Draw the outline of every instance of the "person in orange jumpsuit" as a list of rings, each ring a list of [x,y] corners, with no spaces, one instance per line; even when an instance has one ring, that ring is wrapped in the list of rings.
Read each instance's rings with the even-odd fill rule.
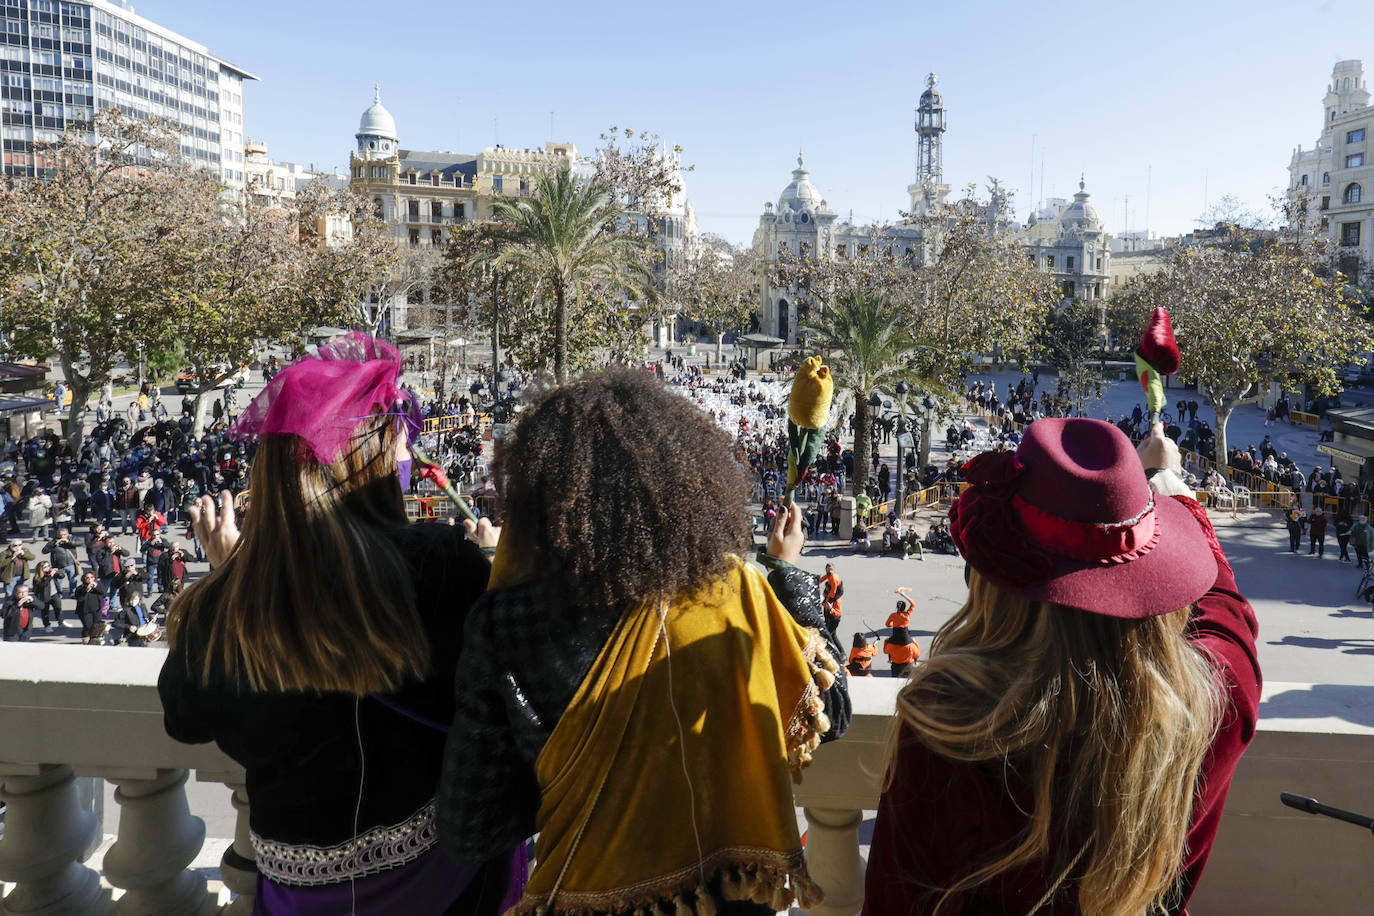
[[[834,570],[833,564],[826,563],[825,572],[819,581],[828,626],[833,635],[842,616],[842,598],[844,590],[842,581]]]
[[[897,626],[892,628],[892,634],[885,640],[883,652],[890,658],[892,677],[905,677],[909,675],[915,661],[920,658],[920,649],[906,627]]]
[[[891,628],[900,627],[905,628],[909,627],[910,616],[914,609],[914,604],[907,595],[911,590],[906,587],[901,587],[895,590],[900,597],[896,604],[896,609],[887,619],[885,625]]]
[[[862,633],[854,633],[853,644],[849,654],[847,669],[851,676],[872,677],[871,665],[877,651],[874,645],[870,644]]]

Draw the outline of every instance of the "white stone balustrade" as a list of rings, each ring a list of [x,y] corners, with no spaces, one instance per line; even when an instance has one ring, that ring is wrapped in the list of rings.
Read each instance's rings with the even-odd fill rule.
[[[1282,807],[1278,795],[1283,790],[1311,796],[1327,804],[1374,816],[1374,687],[1273,682],[1264,686],[1260,728],[1236,773],[1216,843],[1201,882],[1188,909],[1196,916],[1215,914],[1255,916],[1307,913],[1351,914],[1370,912],[1374,895],[1374,837],[1356,827]],[[863,868],[857,831],[864,812],[876,808],[892,731],[892,712],[901,682],[890,678],[860,678],[849,681],[856,716],[844,740],[821,746],[795,795],[808,817],[807,855],[813,878],[826,890],[826,902],[810,911],[818,916],[853,916],[862,904]]]
[[[203,878],[186,869],[201,849],[205,833],[204,821],[190,814],[184,788],[190,772],[235,792],[239,838],[233,847],[247,862],[227,855],[222,874],[226,885],[241,895],[231,912],[251,912],[253,885],[242,769],[213,745],[188,746],[172,741],[164,732],[156,682],[165,653],[155,649],[112,649],[59,645],[0,645],[0,795],[8,805],[4,835],[0,842],[0,880],[17,885],[0,903],[0,916],[80,916],[113,913],[123,916],[201,916],[219,909]],[[118,836],[100,863],[107,882],[124,891],[113,905],[97,874],[78,862],[98,829],[93,814],[81,810],[74,787],[75,776],[96,776],[114,782],[120,811]]]
[[[0,904],[0,916],[81,916],[110,913],[200,916],[216,910],[201,878],[186,869],[205,836],[203,823],[188,811],[184,786],[191,771],[199,781],[226,784],[238,815],[236,837],[221,864],[221,880],[240,897],[222,912],[250,913],[254,883],[242,770],[212,745],[182,746],[165,736],[156,688],[161,651],[32,645],[0,645],[0,795],[8,805],[4,836],[0,840],[0,880],[15,886]],[[1366,864],[1374,853],[1374,838],[1355,827],[1281,807],[1279,791],[1294,791],[1336,806],[1374,814],[1374,687],[1272,683],[1265,686],[1260,731],[1238,770],[1207,871],[1189,910],[1195,914],[1367,913],[1374,890],[1374,875]],[[855,718],[844,740],[822,746],[796,795],[808,821],[807,851],[813,877],[826,891],[826,901],[812,911],[819,916],[851,916],[861,908],[864,872],[859,833],[865,812],[876,807],[888,751],[898,681],[889,678],[851,679]],[[121,815],[118,836],[101,863],[106,881],[124,892],[115,903],[95,872],[78,862],[97,831],[93,815],[80,810],[74,780],[78,776],[97,776],[115,782]]]

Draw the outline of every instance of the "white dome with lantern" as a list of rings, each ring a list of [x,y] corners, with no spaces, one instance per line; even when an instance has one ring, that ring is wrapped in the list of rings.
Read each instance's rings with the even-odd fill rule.
[[[398,140],[396,124],[390,112],[381,104],[379,87],[374,87],[374,104],[362,114],[358,131],[356,135],[359,154],[364,156],[386,158],[393,156],[397,152]]]

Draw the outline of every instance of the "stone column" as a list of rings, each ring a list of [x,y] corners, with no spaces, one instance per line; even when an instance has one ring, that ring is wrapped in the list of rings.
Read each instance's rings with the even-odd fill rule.
[[[237,898],[223,911],[228,916],[249,916],[253,910],[257,876],[254,851],[251,844],[249,822],[249,802],[245,784],[225,782],[226,786],[232,790],[232,803],[237,815],[234,842],[225,850],[221,862],[221,880]]]
[[[810,876],[824,892],[824,903],[809,909],[811,916],[854,916],[863,905],[865,864],[859,852],[859,829],[864,814],[859,810],[823,809],[807,807],[804,811],[808,823],[806,853]]]
[[[114,796],[121,809],[118,838],[103,858],[104,875],[111,884],[125,890],[114,910],[120,916],[172,913],[205,916],[218,910],[217,899],[207,890],[204,878],[186,870],[204,845],[205,821],[190,814],[185,789],[189,771],[182,769],[157,770],[153,778],[111,778],[118,787]]]
[[[45,765],[31,768],[23,775],[1,775],[0,798],[7,806],[4,836],[0,838],[0,879],[18,885],[0,904],[0,912],[9,916],[63,916],[67,914],[102,914],[109,910],[109,894],[100,885],[98,874],[80,863],[80,858],[99,830],[94,814],[80,808],[73,769],[64,765]]]
[[[839,537],[847,542],[852,537],[856,518],[855,497],[843,496],[840,499],[840,512]]]

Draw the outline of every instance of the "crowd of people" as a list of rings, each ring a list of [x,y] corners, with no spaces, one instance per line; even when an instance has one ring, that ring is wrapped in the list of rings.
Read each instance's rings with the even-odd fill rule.
[[[1260,685],[1253,616],[1203,510],[1190,498],[1174,437],[1140,428],[1069,417],[1062,394],[1035,396],[1036,377],[1009,386],[1006,402],[975,382],[967,400],[1003,422],[946,432],[972,460],[896,469],[910,486],[957,482],[968,487],[923,540],[894,515],[860,537],[903,554],[944,541],[964,559],[969,598],[923,653],[915,640],[912,590],[900,587],[882,634],[863,625],[842,648],[845,584],[831,563],[819,577],[799,568],[809,538],[836,532],[839,500],[856,461],[837,435],[828,441],[796,506],[777,502],[786,469],[786,383],[728,369],[713,376],[672,356],[657,367],[601,373],[525,398],[519,418],[489,456],[477,416],[479,392],[424,404],[402,384],[399,354],[383,343],[353,334],[281,369],[242,412],[195,439],[178,423],[109,416],[76,452],[54,435],[23,443],[6,468],[4,520],[31,533],[0,553],[4,638],[62,623],[63,601],[74,602],[84,641],[145,644],[165,634],[170,648],[159,683],[168,734],[185,742],[214,741],[246,769],[260,913],[630,914],[642,911],[757,916],[823,899],[807,865],[790,792],[821,743],[843,736],[850,720],[849,679],[871,676],[880,650],[903,685],[867,872],[864,912],[1182,913],[1203,871],[1235,765],[1254,733]],[[429,452],[465,482],[491,485],[502,523],[408,524],[404,500],[426,416],[458,416],[430,440]],[[743,562],[757,544],[748,505],[756,495],[765,506],[763,573]],[[894,470],[881,460],[859,506],[887,498]],[[1344,530],[1366,565],[1374,531],[1363,517]],[[211,571],[188,583],[188,551],[204,551]],[[1324,550],[1324,515],[1299,530]]]

